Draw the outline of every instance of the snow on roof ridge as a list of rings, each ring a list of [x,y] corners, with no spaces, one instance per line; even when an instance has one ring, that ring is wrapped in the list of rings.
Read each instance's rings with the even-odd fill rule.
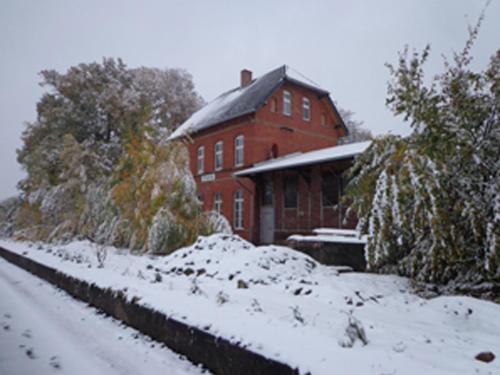
[[[304,75],[304,74],[290,66],[285,64],[284,66],[285,70],[285,75],[292,80],[304,83],[309,86],[312,86],[316,88],[321,90],[326,91],[325,89],[320,86],[322,85],[320,85],[310,78]]]
[[[239,86],[224,92],[212,100],[193,114],[167,137],[167,142],[196,131],[208,128],[222,122],[256,111],[267,97],[278,85],[287,80],[291,82],[328,95],[328,91],[325,90],[312,80],[296,70],[286,65],[283,65],[254,79],[248,84],[243,87]]]
[[[280,68],[273,70],[253,79],[250,83],[244,86],[238,86],[222,93],[209,102],[204,106],[194,113],[174,131],[170,135],[166,140],[173,140],[181,137],[196,129],[196,127],[203,123],[203,119],[209,118],[216,119],[218,114],[222,112],[227,112],[237,104],[236,99],[242,95],[257,84],[260,80],[276,70],[284,68],[280,66]],[[218,121],[225,121],[223,118]],[[207,123],[211,123],[209,119]],[[205,126],[210,127],[211,125]]]

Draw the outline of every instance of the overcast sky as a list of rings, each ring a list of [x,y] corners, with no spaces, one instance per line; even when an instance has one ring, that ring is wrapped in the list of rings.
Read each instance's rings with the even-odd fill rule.
[[[420,50],[429,42],[433,50],[427,71],[437,73],[442,67],[442,55],[462,48],[467,37],[467,24],[475,22],[485,2],[478,0],[460,0],[292,1],[253,0],[249,1],[114,1],[92,0],[78,1],[0,0],[0,200],[16,193],[15,184],[24,175],[15,160],[24,121],[35,120],[35,106],[43,91],[38,85],[38,71],[50,68],[62,71],[80,62],[101,61],[102,57],[121,57],[129,67],[185,67],[193,76],[197,91],[208,101],[239,83],[239,70],[247,67],[257,76],[283,64],[289,65],[331,92],[331,96],[342,107],[356,112],[356,116],[375,134],[387,133],[408,134],[410,128],[385,108],[386,85],[389,77],[384,62],[396,62],[398,52],[406,44]],[[475,57],[474,66],[479,69],[484,68],[493,52],[500,47],[500,0],[493,0],[473,51]]]

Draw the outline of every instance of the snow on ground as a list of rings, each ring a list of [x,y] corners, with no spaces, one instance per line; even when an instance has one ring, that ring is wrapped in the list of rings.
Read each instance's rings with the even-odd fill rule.
[[[140,298],[139,302],[164,312],[170,316],[245,346],[252,350],[299,368],[302,373],[323,374],[493,374],[500,373],[499,358],[488,364],[474,360],[475,355],[482,351],[491,351],[500,356],[500,305],[467,297],[440,297],[427,301],[411,293],[407,280],[396,276],[355,273],[339,273],[336,268],[321,265],[305,255],[285,247],[273,246],[256,247],[234,235],[215,235],[201,238],[192,246],[181,249],[166,257],[134,256],[123,250],[109,248],[103,269],[98,267],[95,245],[85,242],[75,242],[62,246],[5,241],[0,241],[1,246],[101,286],[124,290],[129,298]],[[360,338],[364,338],[362,330],[369,342],[365,346]]]
[[[176,375],[201,374],[201,370],[161,345],[110,318],[105,317],[83,303],[74,300],[68,295],[36,277],[0,258],[0,375],[51,374],[92,375],[109,374],[172,374]]]

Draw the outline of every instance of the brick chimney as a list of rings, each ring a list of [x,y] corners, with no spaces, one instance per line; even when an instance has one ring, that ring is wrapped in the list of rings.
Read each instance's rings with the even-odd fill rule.
[[[250,70],[244,69],[242,69],[240,75],[240,81],[241,87],[243,87],[249,84],[252,80],[252,73]]]

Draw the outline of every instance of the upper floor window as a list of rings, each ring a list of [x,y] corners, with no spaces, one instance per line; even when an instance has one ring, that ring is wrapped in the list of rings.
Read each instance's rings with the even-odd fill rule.
[[[311,115],[310,102],[308,98],[303,98],[303,120],[306,121],[310,121]]]
[[[326,126],[326,116],[323,112],[321,115],[321,126]]]
[[[297,192],[298,184],[298,180],[297,176],[287,176],[284,180],[284,208],[296,208],[298,204],[298,190]]]
[[[243,191],[239,190],[235,192],[234,197],[234,219],[233,224],[235,229],[243,229],[243,214],[244,204]]]
[[[244,163],[244,135],[240,135],[235,138],[234,143],[234,161],[235,161],[234,165],[238,167],[238,166],[242,166]]]
[[[292,100],[291,93],[288,91],[284,91],[283,94],[283,114],[289,116],[293,115],[292,114]]]
[[[273,98],[270,103],[270,111],[272,112],[276,112],[277,110],[277,102],[275,98]]]
[[[217,172],[223,168],[223,141],[219,141],[215,143],[214,152],[214,168]]]
[[[205,150],[204,146],[200,146],[197,151],[197,168],[198,174],[203,174],[204,172],[205,151]]]
[[[215,192],[214,195],[213,206],[213,210],[220,214],[221,214],[222,210],[222,194],[219,192]]]

